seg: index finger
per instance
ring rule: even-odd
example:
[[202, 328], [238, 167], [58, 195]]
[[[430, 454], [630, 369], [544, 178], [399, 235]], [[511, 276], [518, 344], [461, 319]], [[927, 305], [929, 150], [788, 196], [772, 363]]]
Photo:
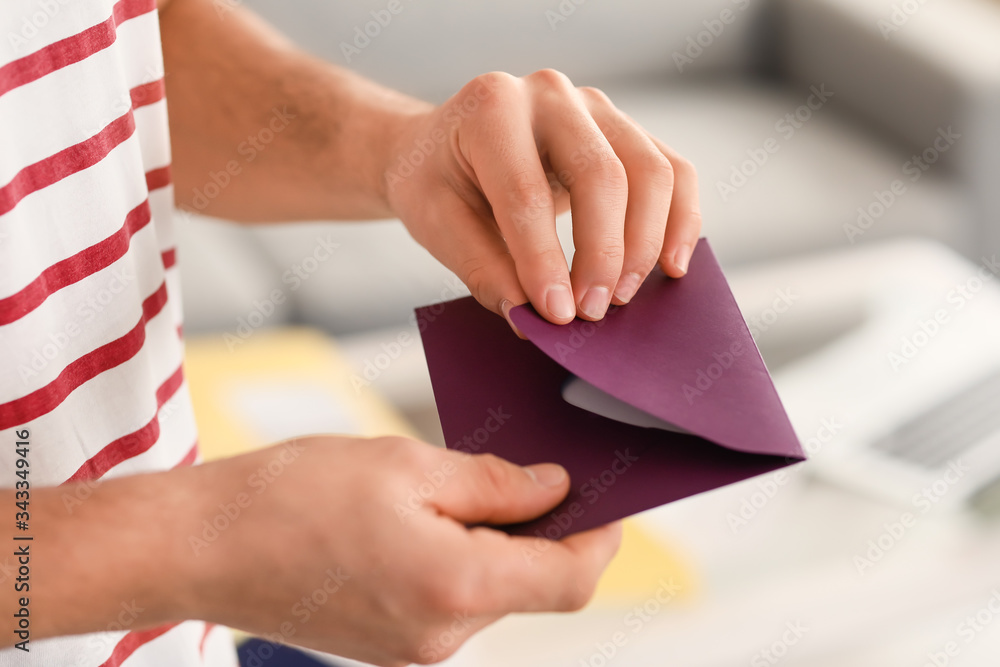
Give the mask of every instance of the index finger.
[[576, 314], [568, 266], [555, 228], [555, 205], [551, 188], [535, 143], [530, 114], [509, 112], [511, 104], [525, 103], [523, 85], [511, 75], [496, 74], [497, 80], [491, 87], [492, 95], [481, 103], [483, 116], [477, 123], [465, 125], [459, 139], [459, 145], [493, 211], [494, 217], [513, 258], [519, 282], [537, 311], [552, 322], [563, 324], [571, 321]]

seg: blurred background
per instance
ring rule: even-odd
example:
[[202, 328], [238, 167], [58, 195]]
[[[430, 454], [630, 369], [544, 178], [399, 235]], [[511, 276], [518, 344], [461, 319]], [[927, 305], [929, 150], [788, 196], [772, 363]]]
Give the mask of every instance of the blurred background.
[[[765, 476], [644, 513], [628, 522], [625, 545], [591, 606], [579, 614], [508, 617], [469, 642], [448, 665], [776, 665], [986, 665], [1000, 657], [1000, 338], [1000, 264], [1000, 1], [982, 0], [711, 0], [666, 3], [649, 0], [506, 0], [403, 0], [387, 24], [375, 20], [388, 1], [244, 0], [306, 50], [415, 96], [440, 103], [479, 73], [500, 69], [520, 76], [548, 66], [564, 71], [576, 84], [602, 87], [619, 107], [695, 163], [699, 171], [705, 228], [810, 459], [781, 477]], [[460, 282], [411, 239], [398, 221], [318, 223], [242, 228], [181, 211], [178, 218], [188, 352], [187, 371], [207, 457], [222, 456], [303, 432], [404, 433], [443, 444], [412, 308], [468, 294]], [[269, 655], [267, 664], [287, 664], [263, 644], [246, 644], [245, 659]], [[572, 255], [569, 214], [557, 221], [568, 256]]]

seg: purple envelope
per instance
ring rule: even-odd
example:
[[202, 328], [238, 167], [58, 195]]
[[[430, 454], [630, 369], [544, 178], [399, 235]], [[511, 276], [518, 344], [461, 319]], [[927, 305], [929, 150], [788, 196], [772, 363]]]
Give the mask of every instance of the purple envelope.
[[[656, 269], [627, 306], [612, 307], [601, 322], [578, 320], [559, 326], [542, 319], [528, 303], [511, 309], [511, 318], [529, 340], [518, 339], [504, 320], [483, 308], [471, 297], [419, 308], [416, 312], [443, 431], [449, 448], [475, 453], [490, 452], [520, 465], [555, 461], [570, 471], [570, 494], [555, 510], [529, 522], [502, 528], [511, 533], [556, 539], [657, 506], [800, 462], [805, 457], [767, 371], [707, 239], [699, 240], [686, 277], [672, 280]], [[572, 405], [563, 399], [562, 388], [575, 376], [651, 416], [677, 426], [680, 432], [630, 425]]]

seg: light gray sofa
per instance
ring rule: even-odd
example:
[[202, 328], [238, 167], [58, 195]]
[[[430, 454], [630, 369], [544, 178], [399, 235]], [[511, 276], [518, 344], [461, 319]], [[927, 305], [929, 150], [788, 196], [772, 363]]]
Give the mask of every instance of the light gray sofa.
[[[547, 66], [563, 70], [579, 85], [601, 85], [618, 105], [689, 158], [699, 167], [705, 231], [726, 266], [907, 233], [934, 237], [970, 255], [1000, 248], [1000, 194], [994, 184], [1000, 173], [1000, 7], [994, 0], [959, 0], [928, 4], [907, 0], [917, 11], [884, 37], [886, 19], [892, 20], [893, 0], [712, 0], [674, 4], [648, 0], [513, 0], [489, 2], [462, 0], [398, 0], [399, 13], [385, 23], [387, 0], [332, 3], [315, 0], [246, 0], [245, 4], [265, 16], [309, 51], [414, 95], [440, 101], [478, 73], [499, 69], [522, 75]], [[394, 221], [287, 225], [252, 229], [182, 215], [179, 236], [188, 331], [231, 330], [281, 279], [282, 273], [311, 253], [321, 235], [340, 246], [268, 321], [308, 323], [340, 335], [405, 324], [413, 306], [461, 294], [461, 286]], [[962, 136], [914, 183], [911, 156], [929, 148], [948, 127]], [[859, 207], [878, 213], [897, 179], [906, 187], [879, 215], [859, 226]], [[569, 218], [558, 221], [567, 246]], [[798, 127], [786, 114], [810, 117]], [[820, 105], [816, 89], [833, 95]], [[763, 164], [761, 148], [776, 146]]]

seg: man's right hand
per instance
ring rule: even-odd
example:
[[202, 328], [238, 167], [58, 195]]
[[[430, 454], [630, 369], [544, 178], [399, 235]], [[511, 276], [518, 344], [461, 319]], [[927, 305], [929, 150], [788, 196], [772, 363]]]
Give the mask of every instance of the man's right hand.
[[[468, 455], [401, 438], [360, 439], [329, 436], [314, 436], [203, 466], [106, 482], [69, 516], [58, 499], [68, 487], [39, 491], [50, 549], [38, 567], [35, 636], [104, 630], [120, 599], [134, 598], [146, 611], [133, 628], [192, 618], [217, 622], [271, 638], [382, 665], [437, 662], [449, 656], [474, 632], [512, 611], [572, 611], [585, 605], [621, 541], [618, 523], [553, 542], [513, 536], [479, 525], [527, 521], [550, 510], [564, 498], [571, 484], [564, 469], [551, 463], [522, 468], [490, 455]], [[71, 564], [52, 560], [62, 547], [76, 554]]]

